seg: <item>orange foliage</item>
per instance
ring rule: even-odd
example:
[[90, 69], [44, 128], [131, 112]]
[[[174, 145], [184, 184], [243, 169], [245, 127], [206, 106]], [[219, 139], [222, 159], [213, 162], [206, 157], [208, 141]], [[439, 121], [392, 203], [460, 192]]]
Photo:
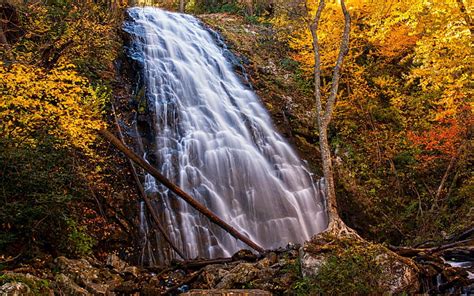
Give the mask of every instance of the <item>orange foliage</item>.
[[466, 127], [460, 125], [458, 121], [454, 119], [450, 119], [433, 125], [430, 129], [419, 134], [409, 131], [408, 136], [409, 140], [417, 147], [422, 148], [421, 153], [416, 157], [426, 165], [431, 162], [437, 159], [448, 159], [454, 157], [458, 154], [462, 140], [462, 136], [466, 131]]

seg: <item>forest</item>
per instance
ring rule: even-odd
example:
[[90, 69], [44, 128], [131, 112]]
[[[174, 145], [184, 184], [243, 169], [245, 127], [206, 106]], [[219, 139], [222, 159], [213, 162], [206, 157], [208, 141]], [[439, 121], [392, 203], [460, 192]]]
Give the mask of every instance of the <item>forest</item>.
[[[142, 0], [1, 0], [0, 9], [0, 295], [172, 295], [190, 291], [188, 295], [204, 295], [208, 289], [253, 289], [255, 295], [386, 294], [474, 294], [474, 185], [473, 162], [474, 23], [471, 0]], [[293, 215], [278, 192], [292, 192], [303, 200], [303, 189], [289, 190], [293, 185], [267, 185], [274, 179], [302, 180], [311, 178], [311, 194], [321, 196], [322, 219], [312, 211], [308, 220], [324, 228], [297, 242], [285, 240]], [[223, 129], [212, 138], [212, 129], [226, 118], [233, 133], [241, 129], [232, 113], [239, 107], [244, 132], [263, 159], [270, 146], [284, 155], [267, 160], [277, 176], [272, 180], [252, 149], [217, 164], [209, 160], [242, 148], [213, 147], [215, 142], [234, 145], [234, 140], [222, 140]], [[282, 239], [278, 249], [257, 234], [271, 215], [285, 210], [288, 217], [273, 225], [274, 240]], [[206, 109], [202, 118], [194, 119], [198, 111], [187, 106], [183, 97], [206, 98], [210, 104], [199, 102], [200, 109], [222, 103], [219, 111]], [[196, 69], [181, 70], [186, 60], [191, 68], [202, 63], [217, 74], [204, 69], [176, 82], [163, 82]], [[287, 178], [292, 166], [306, 177]], [[310, 207], [305, 204], [294, 215], [301, 218]], [[265, 195], [276, 198], [274, 204], [257, 200]], [[208, 122], [209, 130], [195, 131], [195, 126]], [[237, 202], [238, 193], [256, 203]], [[160, 70], [161, 61], [180, 60]], [[208, 233], [191, 241], [186, 235]], [[178, 103], [159, 96], [176, 95]], [[187, 233], [186, 222], [198, 225]], [[208, 139], [200, 146], [192, 146], [199, 139]], [[205, 175], [215, 165], [217, 174]], [[190, 134], [195, 137], [180, 148]], [[218, 178], [227, 175], [230, 185]], [[179, 162], [183, 168], [169, 169]], [[223, 71], [220, 58], [228, 64]], [[203, 54], [194, 60], [194, 51]], [[289, 154], [287, 162], [278, 162]]]

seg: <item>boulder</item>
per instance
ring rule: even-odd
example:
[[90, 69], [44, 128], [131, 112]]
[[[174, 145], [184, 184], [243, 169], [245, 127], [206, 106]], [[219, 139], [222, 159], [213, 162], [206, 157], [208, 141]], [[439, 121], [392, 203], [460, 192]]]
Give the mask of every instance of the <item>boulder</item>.
[[[373, 278], [376, 279], [376, 291], [385, 291], [390, 294], [413, 293], [420, 291], [419, 270], [416, 264], [411, 260], [400, 256], [381, 245], [373, 244], [358, 238], [352, 238], [353, 240], [338, 241], [338, 238], [327, 238], [323, 235], [319, 235], [306, 243], [300, 250], [300, 265], [302, 273], [304, 277], [316, 277], [321, 272], [321, 268], [327, 263], [330, 256], [356, 256], [353, 258], [361, 258], [361, 254], [370, 254], [366, 262], [375, 265]], [[362, 252], [351, 254], [343, 253], [349, 248], [354, 248], [355, 252]]]
[[238, 285], [245, 285], [249, 283], [258, 276], [259, 270], [254, 264], [250, 263], [240, 263], [229, 271], [221, 280], [216, 286], [217, 289], [230, 289], [235, 287]]
[[112, 268], [118, 271], [118, 272], [122, 272], [128, 265], [125, 261], [121, 260], [116, 254], [112, 254], [108, 255], [106, 263], [107, 266]]
[[72, 280], [67, 276], [63, 274], [59, 274], [56, 278], [56, 292], [60, 292], [64, 295], [79, 296], [83, 296], [92, 295], [88, 291], [78, 285]]
[[122, 282], [121, 277], [116, 274], [111, 273], [109, 270], [92, 266], [88, 260], [84, 259], [75, 260], [62, 257], [57, 257], [55, 261], [56, 266], [60, 272], [66, 276], [78, 285], [94, 295], [104, 295]]
[[50, 282], [46, 280], [37, 277], [29, 273], [23, 273], [13, 272], [7, 271], [2, 274], [0, 278], [0, 296], [21, 295], [34, 295], [38, 294], [45, 295], [53, 295], [53, 292], [50, 287]]
[[386, 250], [386, 252], [381, 254], [376, 257], [377, 264], [381, 265], [382, 275], [382, 280], [379, 284], [387, 289], [390, 294], [399, 294], [403, 292], [411, 294], [420, 291], [419, 274], [418, 267], [411, 261], [398, 255], [391, 251]]

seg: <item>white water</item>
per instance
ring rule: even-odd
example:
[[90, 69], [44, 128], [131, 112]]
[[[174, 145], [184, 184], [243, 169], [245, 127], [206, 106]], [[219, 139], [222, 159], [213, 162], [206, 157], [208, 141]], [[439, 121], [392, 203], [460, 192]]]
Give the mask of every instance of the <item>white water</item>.
[[[148, 146], [147, 156], [154, 155], [149, 161], [168, 177], [223, 219], [264, 247], [269, 249], [284, 246], [289, 242], [302, 242], [326, 228], [327, 222], [320, 185], [314, 183], [309, 172], [290, 146], [274, 129], [269, 116], [254, 93], [242, 83], [224, 56], [226, 49], [218, 45], [214, 37], [192, 16], [167, 12], [154, 8], [129, 8], [130, 19], [124, 28], [134, 38], [128, 54], [143, 65], [143, 78], [150, 111], [154, 114], [152, 145]], [[178, 247], [190, 258], [199, 257], [212, 258], [231, 255], [238, 250], [247, 246], [231, 237], [176, 197], [148, 175], [144, 186], [149, 194], [158, 193], [157, 210], [163, 219], [163, 223]], [[169, 255], [159, 253], [159, 259]]]

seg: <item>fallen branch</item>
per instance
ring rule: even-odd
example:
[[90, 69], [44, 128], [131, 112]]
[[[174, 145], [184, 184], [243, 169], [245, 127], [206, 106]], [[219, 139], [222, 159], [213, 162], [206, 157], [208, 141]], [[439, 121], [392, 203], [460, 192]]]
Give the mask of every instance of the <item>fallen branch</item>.
[[0, 260], [0, 264], [5, 264], [13, 262], [17, 260], [23, 253], [21, 251], [19, 254], [14, 257], [1, 261]]
[[474, 235], [474, 227], [472, 227], [468, 229], [457, 235], [455, 235], [448, 237], [448, 241], [452, 242], [455, 241], [464, 240]]
[[427, 254], [431, 254], [438, 253], [445, 250], [451, 249], [451, 248], [466, 244], [470, 242], [474, 242], [474, 238], [470, 238], [472, 239], [468, 239], [460, 241], [449, 243], [435, 247], [425, 248], [398, 247], [396, 246], [390, 245], [388, 248], [401, 256], [408, 257], [413, 257], [418, 255], [422, 253]]
[[178, 267], [188, 269], [192, 269], [204, 267], [208, 265], [217, 264], [222, 264], [234, 262], [238, 261], [242, 261], [240, 260], [235, 260], [234, 258], [228, 257], [229, 258], [208, 259], [210, 260], [202, 259], [195, 260], [177, 261], [173, 261], [172, 264]]
[[117, 138], [107, 130], [104, 129], [99, 131], [100, 135], [114, 145], [118, 149], [125, 154], [127, 158], [128, 158], [140, 166], [146, 171], [152, 175], [153, 177], [195, 209], [208, 218], [209, 220], [222, 228], [235, 238], [240, 240], [252, 248], [260, 253], [264, 253], [264, 249], [242, 234], [233, 227], [224, 221], [180, 188], [169, 180], [156, 169], [147, 162], [145, 160], [129, 149]]
[[[135, 167], [131, 159], [128, 157], [128, 163], [138, 191], [142, 199], [144, 200], [147, 207], [159, 231], [171, 247], [182, 259], [186, 259], [184, 254], [173, 242], [164, 228], [161, 224], [158, 216], [155, 211], [155, 210], [142, 185], [140, 181]], [[115, 121], [115, 123], [121, 142], [125, 146], [124, 136], [119, 125], [114, 106], [112, 104], [112, 109]]]

